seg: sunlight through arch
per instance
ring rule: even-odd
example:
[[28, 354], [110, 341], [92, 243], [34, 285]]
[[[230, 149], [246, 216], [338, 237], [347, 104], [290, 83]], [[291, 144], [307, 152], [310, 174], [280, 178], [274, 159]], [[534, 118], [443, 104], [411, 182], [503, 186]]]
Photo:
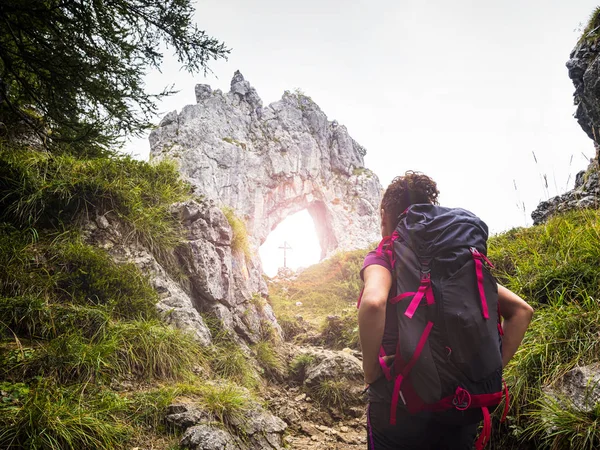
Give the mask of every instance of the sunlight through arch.
[[321, 255], [321, 249], [314, 222], [308, 211], [305, 209], [285, 218], [269, 235], [265, 241], [260, 247], [259, 252], [264, 272], [270, 277], [274, 277], [277, 273], [279, 267], [283, 267], [284, 257], [284, 253], [281, 248], [286, 242], [291, 249], [286, 251], [287, 267], [296, 270], [302, 267], [306, 267], [319, 262]]

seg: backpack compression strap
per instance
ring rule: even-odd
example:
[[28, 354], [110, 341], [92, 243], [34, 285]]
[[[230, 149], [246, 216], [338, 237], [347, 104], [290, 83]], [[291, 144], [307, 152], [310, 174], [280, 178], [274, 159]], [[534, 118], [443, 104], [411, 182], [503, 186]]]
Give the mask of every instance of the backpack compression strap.
[[486, 261], [493, 269], [493, 266], [486, 256], [481, 253], [475, 248], [471, 246], [470, 250], [475, 264], [477, 282], [480, 298], [481, 299], [483, 316], [485, 319], [489, 319], [489, 314], [487, 302], [483, 282], [483, 265], [482, 260]]
[[[394, 387], [392, 397], [392, 401], [390, 409], [390, 425], [396, 425], [396, 411], [400, 394], [400, 390], [403, 379], [408, 376], [413, 367], [417, 362], [426, 343], [434, 323], [429, 320], [421, 336], [411, 359], [402, 370], [395, 378]], [[396, 358], [398, 358], [397, 354]], [[399, 359], [397, 359], [398, 363]]]
[[390, 303], [395, 304], [408, 297], [414, 296], [412, 300], [404, 313], [408, 318], [412, 318], [421, 302], [424, 296], [428, 305], [434, 304], [435, 302], [431, 285], [430, 272], [425, 273], [422, 273], [420, 285], [417, 292], [405, 292], [391, 299], [390, 298]]

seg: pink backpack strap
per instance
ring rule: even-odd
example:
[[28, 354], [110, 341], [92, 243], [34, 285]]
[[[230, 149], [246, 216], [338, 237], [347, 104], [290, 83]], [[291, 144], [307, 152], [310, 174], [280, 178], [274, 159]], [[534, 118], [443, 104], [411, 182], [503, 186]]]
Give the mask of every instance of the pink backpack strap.
[[491, 264], [485, 255], [481, 254], [476, 248], [472, 247], [470, 250], [474, 260], [476, 272], [477, 282], [479, 293], [482, 305], [482, 311], [484, 319], [489, 319], [489, 314], [487, 302], [483, 282], [483, 266], [482, 259], [486, 261], [492, 268]]
[[491, 436], [491, 420], [489, 411], [487, 407], [482, 407], [483, 419], [483, 426], [482, 431], [480, 435], [475, 444], [475, 450], [483, 450], [489, 441]]
[[500, 420], [502, 424], [506, 419], [509, 411], [509, 403], [510, 401], [508, 388], [505, 380], [503, 379], [505, 399], [505, 405], [504, 409], [503, 414]]
[[390, 368], [387, 365], [384, 358], [386, 355], [383, 346], [380, 347], [379, 356], [379, 363], [383, 373], [385, 377], [388, 381], [392, 381], [392, 376]]
[[426, 326], [421, 336], [411, 359], [396, 377], [395, 379], [390, 410], [390, 425], [396, 425], [396, 412], [399, 398], [401, 394], [400, 389], [404, 378], [408, 376], [413, 367], [418, 360], [423, 350], [433, 326], [433, 322], [429, 321]]
[[411, 319], [413, 317], [423, 297], [425, 297], [428, 305], [434, 304], [435, 302], [431, 285], [430, 274], [429, 272], [422, 274], [421, 278], [421, 282], [419, 288], [404, 314]]

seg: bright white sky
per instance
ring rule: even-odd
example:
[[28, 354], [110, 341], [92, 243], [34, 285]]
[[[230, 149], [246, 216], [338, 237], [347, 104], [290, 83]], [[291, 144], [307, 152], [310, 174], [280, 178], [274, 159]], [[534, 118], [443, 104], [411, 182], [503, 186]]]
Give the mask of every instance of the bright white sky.
[[[238, 68], [267, 104], [280, 98], [284, 90], [299, 88], [314, 99], [328, 116], [347, 126], [351, 135], [367, 149], [366, 165], [378, 175], [384, 187], [396, 176], [410, 169], [424, 172], [437, 180], [442, 205], [464, 207], [483, 217], [493, 233], [531, 224], [530, 214], [537, 204], [572, 187], [576, 173], [587, 166], [587, 159], [594, 155], [593, 145], [573, 117], [572, 86], [564, 66], [583, 26], [597, 3], [590, 0], [504, 0], [406, 1], [326, 0], [280, 1], [270, 0], [204, 0], [197, 3], [197, 21], [201, 29], [222, 40], [233, 49], [229, 60], [210, 64], [214, 74], [206, 77], [179, 72], [175, 60], [167, 57], [162, 73], [148, 74], [147, 90], [156, 92], [173, 83], [180, 92], [159, 105], [163, 114], [194, 102], [194, 85], [203, 82], [228, 92], [231, 77]], [[301, 259], [291, 235], [304, 235], [303, 248], [308, 246], [306, 222], [297, 221], [292, 230], [277, 236], [263, 262], [266, 267], [281, 265], [283, 253], [276, 248], [286, 239], [295, 247], [288, 258], [290, 267], [309, 265], [319, 259]], [[125, 149], [146, 160], [150, 149], [147, 139], [131, 141]]]

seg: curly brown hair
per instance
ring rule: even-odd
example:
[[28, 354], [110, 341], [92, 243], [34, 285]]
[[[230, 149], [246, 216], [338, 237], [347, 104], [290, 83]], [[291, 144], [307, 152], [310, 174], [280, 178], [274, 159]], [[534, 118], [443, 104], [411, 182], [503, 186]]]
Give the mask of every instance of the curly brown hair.
[[403, 176], [399, 176], [394, 179], [385, 191], [381, 204], [381, 208], [385, 210], [386, 214], [392, 222], [391, 224], [395, 227], [402, 212], [412, 204], [423, 203], [438, 204], [437, 199], [439, 192], [437, 188], [437, 184], [429, 177], [419, 172], [411, 171], [407, 171]]

